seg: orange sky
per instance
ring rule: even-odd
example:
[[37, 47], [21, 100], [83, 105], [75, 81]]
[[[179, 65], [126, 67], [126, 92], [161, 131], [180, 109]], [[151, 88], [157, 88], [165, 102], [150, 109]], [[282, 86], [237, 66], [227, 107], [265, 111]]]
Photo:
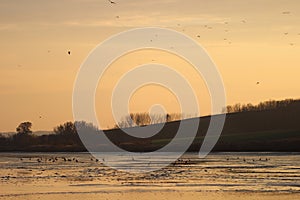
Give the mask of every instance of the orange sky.
[[[192, 0], [188, 1], [172, 0], [147, 1], [133, 0], [115, 0], [118, 4], [112, 5], [106, 0], [59, 0], [48, 1], [26, 0], [22, 1], [10, 0], [0, 0], [0, 104], [1, 108], [0, 125], [0, 131], [14, 131], [19, 123], [26, 120], [33, 122], [33, 130], [51, 130], [55, 126], [68, 120], [72, 120], [72, 91], [77, 72], [81, 64], [91, 50], [98, 44], [112, 35], [133, 28], [149, 26], [155, 26], [169, 28], [182, 32], [194, 39], [205, 48], [218, 67], [224, 82], [228, 104], [253, 102], [252, 103], [271, 99], [300, 98], [299, 80], [300, 68], [300, 0], [238, 0], [216, 1]], [[115, 61], [100, 82], [96, 96], [96, 103], [97, 113], [103, 128], [111, 127], [113, 123], [109, 113], [109, 92], [120, 75], [136, 65], [148, 62], [155, 58], [156, 62], [160, 62], [181, 70], [192, 84], [198, 96], [202, 116], [210, 113], [209, 96], [201, 78], [194, 75], [193, 70], [181, 59], [173, 55], [156, 51], [138, 51], [125, 56]], [[148, 111], [151, 105], [158, 102], [164, 104], [168, 112], [178, 112], [178, 105], [170, 93], [163, 89], [153, 86], [149, 86], [138, 90], [131, 99], [130, 106], [131, 112]], [[68, 50], [72, 51], [71, 55], [66, 54]], [[256, 85], [257, 80], [260, 84]], [[154, 97], [157, 93], [161, 94]]]

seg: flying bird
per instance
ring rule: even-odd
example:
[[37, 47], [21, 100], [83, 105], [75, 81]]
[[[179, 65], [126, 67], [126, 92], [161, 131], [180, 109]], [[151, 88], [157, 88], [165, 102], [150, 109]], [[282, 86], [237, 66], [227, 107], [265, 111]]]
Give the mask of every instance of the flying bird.
[[290, 12], [289, 11], [286, 11], [282, 12], [282, 14], [290, 14]]
[[202, 36], [198, 35], [196, 36], [199, 38]]
[[112, 4], [116, 4], [117, 3], [111, 0], [107, 0]]
[[285, 32], [287, 33], [283, 33], [286, 35], [288, 35], [288, 32]]
[[71, 51], [68, 51], [68, 54], [71, 55]]
[[257, 85], [261, 83], [260, 82], [256, 82]]

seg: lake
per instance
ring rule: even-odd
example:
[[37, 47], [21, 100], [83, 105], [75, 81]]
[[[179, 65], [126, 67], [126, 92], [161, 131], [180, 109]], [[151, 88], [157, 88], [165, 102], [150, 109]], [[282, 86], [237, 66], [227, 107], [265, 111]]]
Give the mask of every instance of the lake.
[[[300, 198], [300, 153], [263, 153], [212, 153], [204, 159], [199, 159], [196, 153], [187, 153], [176, 162], [157, 171], [145, 173], [131, 173], [110, 168], [104, 165], [101, 160], [97, 160], [88, 153], [0, 153], [0, 199], [30, 199], [75, 198], [97, 199], [101, 197], [108, 199], [120, 199], [159, 198], [181, 199], [184, 195], [187, 199], [204, 195], [214, 197], [214, 195], [231, 195], [235, 197], [248, 194], [255, 194], [267, 198], [269, 193], [273, 195], [279, 194], [290, 195]], [[112, 160], [117, 163], [123, 163], [132, 168], [142, 166], [143, 162], [150, 162], [144, 157], [136, 157], [131, 160], [122, 160], [122, 155]], [[150, 164], [163, 162], [166, 158], [162, 157]], [[288, 200], [292, 196], [285, 196]], [[159, 196], [150, 197], [155, 194]]]

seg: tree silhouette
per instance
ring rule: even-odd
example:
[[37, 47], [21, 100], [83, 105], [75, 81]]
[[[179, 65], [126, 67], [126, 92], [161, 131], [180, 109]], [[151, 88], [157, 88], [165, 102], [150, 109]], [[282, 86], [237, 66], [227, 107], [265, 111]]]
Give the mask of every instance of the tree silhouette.
[[20, 134], [28, 134], [33, 132], [31, 130], [32, 124], [31, 122], [22, 122], [16, 129], [17, 133]]
[[289, 99], [284, 99], [286, 100], [282, 100], [278, 101], [272, 100], [261, 102], [259, 104], [255, 105], [253, 105], [250, 103], [242, 105], [239, 103], [236, 104], [231, 106], [229, 104], [223, 111], [223, 113], [245, 112], [252, 111], [256, 111], [273, 110], [283, 108], [290, 106], [291, 106], [296, 103], [300, 101], [299, 100]]
[[144, 112], [140, 113], [131, 113], [123, 118], [116, 126], [115, 124], [115, 128], [125, 128], [137, 126], [144, 126], [148, 125], [161, 123], [174, 121], [184, 119], [184, 115], [183, 115], [179, 113], [174, 113], [163, 115], [165, 114], [151, 114]]
[[56, 127], [53, 129], [54, 133], [58, 134], [59, 135], [68, 135], [77, 134], [77, 131], [74, 123], [72, 122], [67, 122], [62, 125], [60, 125]]

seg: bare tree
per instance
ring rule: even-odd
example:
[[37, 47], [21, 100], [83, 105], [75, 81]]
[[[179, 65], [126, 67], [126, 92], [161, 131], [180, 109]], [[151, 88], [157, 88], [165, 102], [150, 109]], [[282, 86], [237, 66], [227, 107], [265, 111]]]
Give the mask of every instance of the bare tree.
[[179, 120], [183, 119], [183, 115], [179, 113], [173, 113], [164, 115], [162, 114], [151, 114], [144, 112], [142, 113], [130, 113], [130, 115], [128, 115], [122, 118], [122, 120], [114, 127], [117, 128], [125, 128], [137, 126], [147, 126], [145, 125], [155, 124]]

